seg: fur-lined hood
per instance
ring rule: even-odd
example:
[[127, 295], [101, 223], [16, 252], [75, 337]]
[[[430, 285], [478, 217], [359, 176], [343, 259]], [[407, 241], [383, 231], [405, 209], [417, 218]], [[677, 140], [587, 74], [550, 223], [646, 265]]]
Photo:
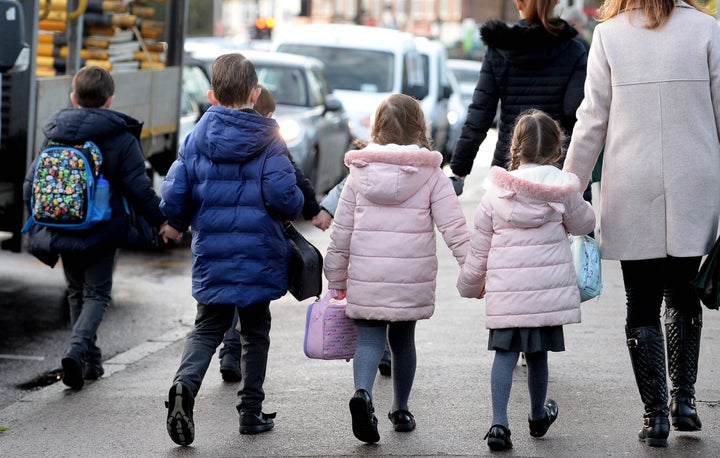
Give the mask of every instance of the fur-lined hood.
[[488, 21], [480, 28], [480, 37], [487, 46], [495, 49], [508, 60], [518, 64], [530, 64], [552, 60], [565, 51], [566, 47], [578, 34], [577, 30], [562, 19], [556, 18], [552, 20], [562, 27], [555, 35], [550, 33], [540, 24], [529, 24], [523, 20], [513, 25], [497, 20]]
[[350, 174], [354, 180], [360, 193], [373, 202], [380, 204], [397, 204], [405, 201], [416, 193], [439, 167], [442, 161], [441, 153], [414, 145], [398, 145], [392, 144], [386, 145], [370, 144], [363, 149], [346, 153], [345, 158], [345, 163], [350, 169]]
[[570, 194], [580, 191], [580, 183], [577, 176], [563, 171], [553, 166], [542, 166], [531, 164], [522, 166], [517, 170], [509, 172], [500, 167], [492, 167], [486, 182], [487, 198], [491, 200], [493, 209], [504, 219], [522, 227], [536, 227], [545, 223], [550, 213], [565, 213], [565, 203]]

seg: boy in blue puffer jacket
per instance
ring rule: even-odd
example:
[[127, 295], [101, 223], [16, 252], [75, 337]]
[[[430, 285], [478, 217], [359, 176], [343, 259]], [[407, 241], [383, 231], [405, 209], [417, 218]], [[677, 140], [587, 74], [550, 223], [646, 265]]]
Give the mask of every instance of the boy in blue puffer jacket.
[[288, 289], [289, 246], [284, 236], [282, 221], [297, 219], [303, 205], [303, 196], [296, 184], [295, 172], [285, 152], [286, 146], [278, 135], [276, 120], [262, 116], [252, 108], [259, 94], [258, 80], [253, 64], [239, 53], [222, 55], [214, 62], [212, 70], [212, 89], [207, 93], [212, 105], [185, 140], [161, 187], [162, 197], [161, 207], [170, 224], [160, 231], [165, 239], [177, 239], [190, 226], [192, 230], [192, 293], [197, 302], [195, 326], [187, 339], [180, 364], [169, 392], [167, 426], [170, 437], [176, 444], [189, 445], [194, 439], [193, 407], [194, 401], [213, 355], [231, 324], [237, 308], [243, 353], [241, 362], [242, 382], [238, 395], [237, 409], [240, 415], [240, 434], [261, 433], [273, 429], [275, 414], [262, 413], [263, 387], [268, 355], [271, 318], [269, 307], [270, 301], [282, 297]]

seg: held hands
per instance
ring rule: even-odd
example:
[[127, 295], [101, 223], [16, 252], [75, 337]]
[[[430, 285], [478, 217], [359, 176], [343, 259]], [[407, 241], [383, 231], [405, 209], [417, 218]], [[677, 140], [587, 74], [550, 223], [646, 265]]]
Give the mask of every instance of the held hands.
[[171, 240], [180, 241], [182, 240], [182, 233], [181, 233], [171, 226], [170, 226], [166, 220], [160, 227], [158, 234], [162, 236], [164, 242], [167, 243]]
[[481, 291], [478, 295], [477, 297], [478, 299], [482, 299], [484, 298], [486, 293], [485, 287], [484, 285]]
[[346, 290], [344, 289], [332, 289], [329, 291], [332, 298], [338, 300], [342, 300], [346, 298]]
[[329, 228], [329, 227], [332, 222], [332, 217], [327, 210], [321, 209], [319, 213], [313, 217], [311, 221], [314, 226], [324, 231]]

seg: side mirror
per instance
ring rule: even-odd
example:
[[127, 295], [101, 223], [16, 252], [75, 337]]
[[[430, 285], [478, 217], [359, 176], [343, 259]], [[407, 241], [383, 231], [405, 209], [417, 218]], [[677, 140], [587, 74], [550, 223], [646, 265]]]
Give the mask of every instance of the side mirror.
[[25, 42], [24, 17], [22, 5], [16, 1], [6, 0], [0, 0], [0, 41], [3, 45], [0, 48], [0, 73], [11, 71], [19, 72], [27, 69], [30, 57], [28, 44]]
[[327, 96], [325, 102], [325, 108], [324, 112], [334, 112], [342, 110], [343, 106], [340, 100], [332, 96]]

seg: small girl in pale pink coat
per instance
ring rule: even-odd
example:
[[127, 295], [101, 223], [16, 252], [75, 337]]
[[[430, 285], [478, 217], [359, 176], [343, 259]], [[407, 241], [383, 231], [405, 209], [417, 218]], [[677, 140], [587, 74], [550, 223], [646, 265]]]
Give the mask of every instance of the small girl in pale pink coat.
[[548, 379], [547, 351], [565, 351], [562, 325], [580, 322], [580, 297], [567, 234], [583, 235], [592, 231], [595, 224], [594, 212], [590, 204], [583, 200], [579, 178], [555, 167], [562, 155], [563, 135], [558, 123], [540, 110], [530, 110], [518, 118], [511, 143], [511, 164], [508, 170], [493, 166], [488, 176], [486, 193], [476, 211], [471, 247], [456, 284], [462, 297], [486, 297], [486, 327], [490, 329], [488, 349], [496, 351], [491, 376], [493, 415], [492, 426], [485, 437], [492, 451], [512, 448], [507, 412], [513, 372], [520, 352], [524, 352], [527, 363], [531, 409], [529, 419], [530, 436], [542, 437], [557, 417], [558, 407], [555, 401], [546, 398]]
[[397, 93], [383, 101], [376, 111], [371, 132], [371, 143], [361, 150], [348, 152], [344, 158], [350, 172], [336, 210], [330, 244], [324, 262], [324, 271], [335, 298], [347, 298], [346, 315], [355, 320], [358, 331], [358, 346], [353, 358], [353, 371], [356, 391], [349, 404], [354, 435], [363, 442], [376, 443], [379, 437], [372, 399], [372, 390], [378, 364], [383, 354], [387, 335], [392, 358], [393, 403], [388, 416], [396, 431], [406, 432], [415, 429], [415, 420], [407, 405], [416, 369], [414, 334], [416, 320], [429, 318], [434, 312], [437, 267], [435, 226], [460, 265], [469, 247], [470, 233], [452, 184], [440, 168], [442, 153], [430, 150], [422, 109], [416, 99]]

